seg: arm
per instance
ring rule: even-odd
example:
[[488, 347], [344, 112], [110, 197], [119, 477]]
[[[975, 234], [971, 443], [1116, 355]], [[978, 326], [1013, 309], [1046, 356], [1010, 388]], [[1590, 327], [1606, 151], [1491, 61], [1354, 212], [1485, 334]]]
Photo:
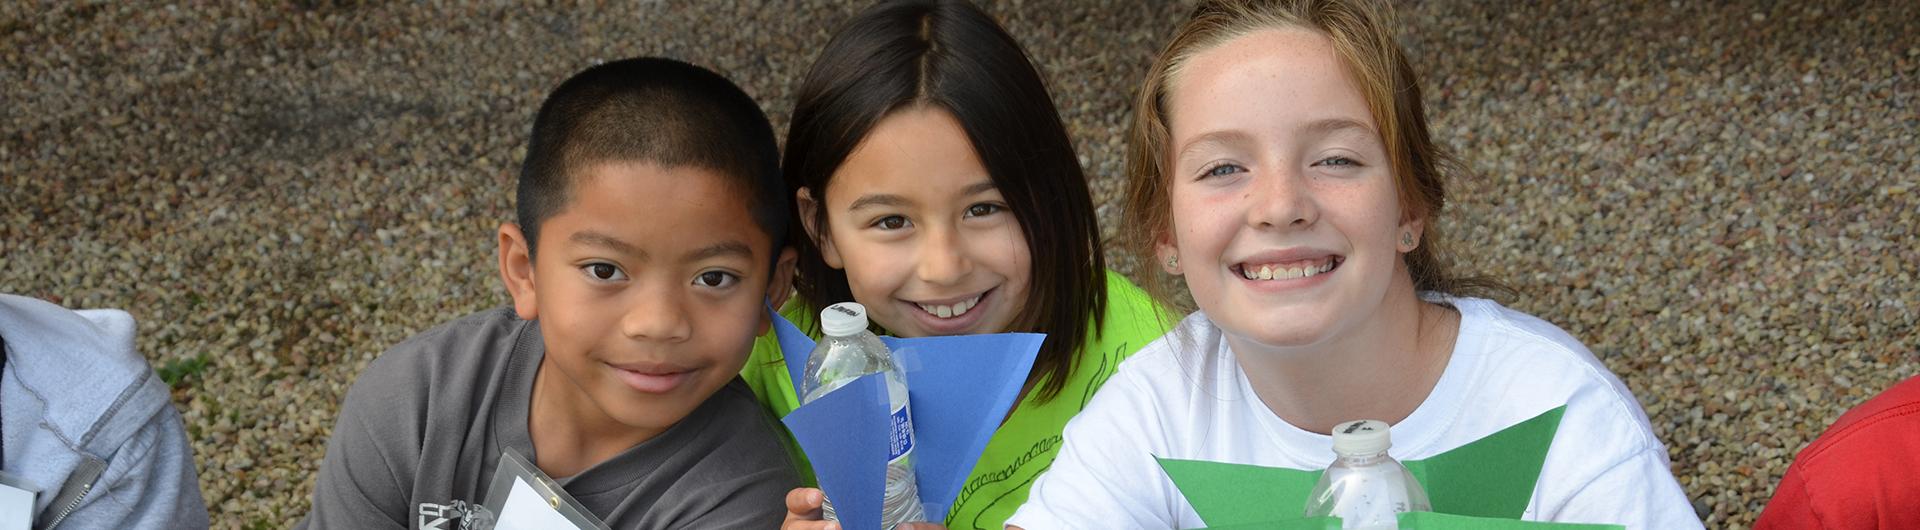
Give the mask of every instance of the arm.
[[1065, 427], [1063, 447], [1050, 467], [1037, 478], [1026, 503], [1008, 520], [1008, 526], [1046, 529], [1123, 527], [1134, 528], [1173, 528], [1179, 516], [1174, 511], [1178, 494], [1156, 462], [1154, 440], [1161, 439], [1160, 411], [1142, 386], [1122, 372], [1095, 394], [1092, 401]]
[[1629, 529], [1701, 529], [1703, 524], [1675, 479], [1666, 461], [1663, 448], [1654, 444], [1617, 463], [1580, 488], [1557, 513], [1548, 516], [1551, 521], [1620, 524]]
[[[411, 469], [397, 469], [395, 463], [406, 459], [388, 456], [379, 437], [369, 427], [369, 415], [377, 415], [387, 408], [363, 398], [357, 392], [349, 392], [332, 432], [313, 492], [311, 511], [296, 528], [404, 529], [409, 527], [410, 481], [403, 478], [412, 476]], [[355, 391], [363, 386], [356, 383]]]
[[198, 485], [189, 443], [178, 414], [170, 404], [159, 409], [138, 431], [113, 453], [105, 471], [92, 489], [93, 495], [60, 522], [62, 528], [195, 529], [209, 528], [209, 519]]
[[710, 495], [713, 501], [683, 520], [673, 522], [670, 526], [678, 528], [763, 529], [779, 524], [783, 513], [782, 497], [798, 482], [789, 469], [767, 469], [715, 483], [702, 495]]

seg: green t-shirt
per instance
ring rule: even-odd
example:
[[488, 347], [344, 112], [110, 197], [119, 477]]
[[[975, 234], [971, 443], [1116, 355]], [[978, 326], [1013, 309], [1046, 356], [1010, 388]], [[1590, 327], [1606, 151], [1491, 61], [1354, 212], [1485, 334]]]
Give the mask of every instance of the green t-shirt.
[[[1000, 529], [1026, 498], [1034, 479], [1051, 465], [1061, 446], [1064, 426], [1116, 370], [1120, 362], [1168, 330], [1164, 316], [1144, 292], [1119, 273], [1106, 272], [1107, 303], [1102, 332], [1088, 338], [1061, 393], [1045, 404], [1037, 400], [1038, 388], [1030, 390], [990, 440], [959, 493], [945, 523], [950, 528]], [[771, 331], [759, 337], [741, 374], [766, 409], [776, 417], [783, 417], [800, 405], [776, 338]], [[814, 327], [815, 312], [796, 299], [780, 309], [781, 314], [804, 330]], [[789, 432], [783, 432], [784, 440], [808, 486], [816, 483], [811, 467]]]

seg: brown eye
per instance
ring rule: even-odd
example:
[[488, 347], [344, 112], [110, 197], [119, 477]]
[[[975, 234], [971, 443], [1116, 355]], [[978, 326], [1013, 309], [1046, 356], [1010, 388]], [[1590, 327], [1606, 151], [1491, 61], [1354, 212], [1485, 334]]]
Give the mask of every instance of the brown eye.
[[709, 271], [701, 274], [696, 278], [696, 284], [707, 287], [716, 288], [720, 288], [730, 286], [738, 281], [738, 277], [730, 273], [719, 271]]
[[967, 211], [967, 216], [972, 217], [982, 217], [994, 214], [1002, 211], [1006, 208], [998, 204], [985, 203], [971, 205]]
[[895, 215], [881, 218], [872, 225], [885, 230], [897, 230], [907, 226], [907, 220], [903, 217]]
[[582, 267], [582, 270], [592, 278], [601, 281], [613, 281], [624, 279], [624, 275], [618, 267], [607, 263], [591, 263]]

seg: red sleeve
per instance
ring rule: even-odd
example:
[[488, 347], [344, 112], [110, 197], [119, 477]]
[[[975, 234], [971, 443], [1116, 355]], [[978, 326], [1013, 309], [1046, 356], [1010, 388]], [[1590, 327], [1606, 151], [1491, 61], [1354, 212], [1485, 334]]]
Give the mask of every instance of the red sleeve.
[[1795, 530], [1824, 528], [1820, 523], [1813, 504], [1807, 494], [1805, 483], [1801, 480], [1796, 468], [1790, 468], [1788, 474], [1784, 477], [1753, 527], [1753, 530]]
[[1920, 528], [1920, 481], [1911, 478], [1920, 471], [1920, 376], [1899, 384], [1843, 415], [1836, 423], [1798, 454], [1754, 528]]

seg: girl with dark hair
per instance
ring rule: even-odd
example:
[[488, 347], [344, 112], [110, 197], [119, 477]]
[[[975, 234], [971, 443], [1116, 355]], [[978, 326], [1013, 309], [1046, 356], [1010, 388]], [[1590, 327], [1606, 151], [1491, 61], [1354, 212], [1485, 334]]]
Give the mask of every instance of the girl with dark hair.
[[[1185, 284], [1199, 310], [1131, 358], [1065, 431], [1065, 446], [1010, 524], [1026, 528], [1186, 528], [1256, 523], [1243, 513], [1210, 512], [1219, 498], [1187, 498], [1227, 488], [1251, 489], [1255, 475], [1301, 486], [1261, 488], [1268, 517], [1301, 517], [1314, 474], [1334, 460], [1332, 429], [1345, 421], [1372, 419], [1392, 424], [1390, 455], [1402, 461], [1425, 461], [1423, 482], [1438, 512], [1454, 515], [1671, 529], [1700, 528], [1701, 523], [1668, 467], [1667, 452], [1634, 396], [1587, 348], [1558, 327], [1490, 300], [1466, 296], [1477, 285], [1445, 274], [1439, 229], [1451, 163], [1429, 134], [1415, 71], [1395, 39], [1388, 6], [1381, 0], [1206, 0], [1183, 23], [1156, 60], [1138, 96], [1130, 142], [1126, 242], [1137, 256]], [[1233, 482], [1176, 483], [1173, 474], [1191, 463], [1233, 466]], [[1157, 275], [1146, 280], [1156, 294], [1169, 291]]]
[[[1026, 498], [1026, 485], [1053, 460], [1063, 427], [1124, 358], [1165, 331], [1164, 317], [1140, 288], [1105, 268], [1091, 196], [1071, 143], [1041, 77], [1024, 52], [992, 17], [963, 0], [883, 2], [858, 14], [836, 33], [804, 78], [798, 92], [783, 163], [787, 185], [798, 204], [793, 241], [800, 253], [796, 286], [799, 298], [781, 311], [803, 329], [812, 329], [816, 308], [848, 300], [860, 302], [883, 331], [901, 337], [1036, 331], [1048, 335], [1016, 404], [975, 465], [945, 522], [957, 528], [997, 528]], [[774, 339], [764, 336], [742, 374], [771, 412], [780, 417], [800, 406]], [[792, 519], [817, 518], [821, 493], [805, 487], [788, 496]]]

